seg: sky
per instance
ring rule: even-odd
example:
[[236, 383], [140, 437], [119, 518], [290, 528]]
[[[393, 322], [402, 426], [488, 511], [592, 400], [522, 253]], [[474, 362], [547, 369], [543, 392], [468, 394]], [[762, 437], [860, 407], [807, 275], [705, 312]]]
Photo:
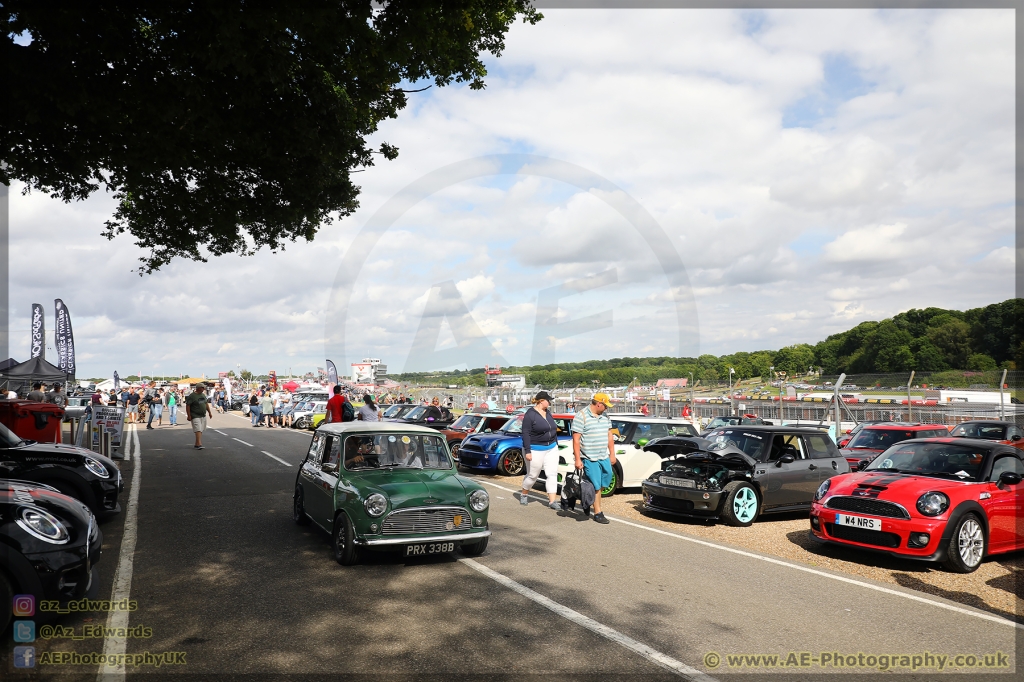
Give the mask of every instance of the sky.
[[[244, 368], [259, 373], [309, 372], [331, 357], [341, 373], [364, 357], [380, 358], [392, 372], [644, 356], [721, 354], [816, 342], [863, 321], [882, 319], [914, 307], [972, 308], [1014, 296], [1014, 19], [1013, 10], [547, 10], [537, 26], [516, 24], [499, 59], [489, 58], [485, 91], [455, 85], [410, 95], [409, 106], [371, 138], [397, 145], [400, 157], [359, 174], [360, 210], [321, 229], [314, 241], [291, 244], [284, 252], [174, 262], [153, 276], [136, 275], [140, 253], [129, 235], [108, 242], [100, 234], [115, 205], [104, 192], [70, 205], [14, 185], [10, 201], [10, 354], [20, 361], [28, 358], [30, 305], [43, 303], [52, 333], [54, 298], [62, 298], [73, 316], [79, 377], [198, 374]], [[56, 260], [73, 265], [71, 278], [51, 275]]]

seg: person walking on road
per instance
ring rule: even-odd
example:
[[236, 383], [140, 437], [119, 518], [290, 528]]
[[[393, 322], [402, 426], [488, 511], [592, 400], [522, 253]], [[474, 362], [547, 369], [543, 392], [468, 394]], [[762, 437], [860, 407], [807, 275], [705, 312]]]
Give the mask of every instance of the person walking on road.
[[345, 397], [341, 395], [341, 388], [338, 384], [333, 387], [333, 395], [328, 401], [326, 407], [325, 423], [339, 423], [343, 421]]
[[262, 416], [266, 418], [266, 427], [273, 428], [274, 410], [274, 400], [271, 391], [266, 391], [261, 401]]
[[129, 423], [136, 423], [138, 415], [139, 409], [140, 396], [134, 387], [132, 387], [127, 398], [126, 411]]
[[[573, 448], [576, 469], [581, 469], [595, 487], [594, 520], [605, 525], [609, 522], [601, 510], [601, 490], [610, 485], [613, 479], [613, 466], [616, 462], [613, 437], [611, 430], [611, 420], [603, 414], [611, 405], [611, 398], [605, 393], [597, 393], [593, 397], [589, 406], [578, 412], [572, 422]], [[585, 508], [584, 515], [588, 514], [589, 510]]]
[[195, 436], [195, 449], [200, 450], [204, 449], [202, 442], [202, 434], [206, 429], [208, 417], [212, 419], [212, 409], [205, 391], [204, 383], [199, 383], [191, 394], [186, 398], [185, 403], [187, 418], [190, 422]]
[[545, 488], [549, 498], [549, 508], [560, 509], [557, 493], [557, 471], [558, 465], [557, 426], [550, 411], [551, 395], [541, 390], [533, 399], [533, 407], [524, 414], [522, 427], [523, 453], [527, 461], [528, 471], [524, 477], [520, 497], [520, 505], [527, 505], [529, 492], [537, 481], [542, 469], [546, 475]]
[[262, 426], [261, 419], [260, 397], [259, 396], [258, 391], [254, 391], [249, 399], [251, 422], [253, 427], [257, 427]]
[[155, 394], [151, 399], [149, 405], [149, 414], [147, 422], [147, 429], [153, 429], [152, 425], [154, 417], [156, 417], [158, 426], [162, 426], [162, 414], [164, 405], [163, 400], [163, 393], [162, 389], [157, 389]]
[[375, 422], [379, 421], [379, 410], [377, 406], [370, 395], [366, 393], [363, 397], [364, 405], [359, 409], [356, 416], [358, 420], [366, 422]]
[[171, 389], [164, 394], [163, 403], [165, 405], [169, 415], [169, 426], [176, 426], [176, 421], [177, 411], [180, 400], [176, 389]]

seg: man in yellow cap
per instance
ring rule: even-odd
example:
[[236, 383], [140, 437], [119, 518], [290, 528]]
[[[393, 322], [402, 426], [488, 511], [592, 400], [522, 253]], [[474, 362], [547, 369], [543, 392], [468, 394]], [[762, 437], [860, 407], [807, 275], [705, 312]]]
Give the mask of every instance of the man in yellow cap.
[[[589, 406], [578, 412], [572, 422], [573, 446], [576, 468], [582, 470], [595, 487], [594, 520], [603, 524], [610, 523], [601, 510], [601, 490], [609, 486], [613, 479], [613, 466], [616, 462], [610, 420], [604, 413], [611, 405], [611, 398], [605, 393], [597, 393], [593, 397]], [[589, 511], [584, 509], [585, 515]]]

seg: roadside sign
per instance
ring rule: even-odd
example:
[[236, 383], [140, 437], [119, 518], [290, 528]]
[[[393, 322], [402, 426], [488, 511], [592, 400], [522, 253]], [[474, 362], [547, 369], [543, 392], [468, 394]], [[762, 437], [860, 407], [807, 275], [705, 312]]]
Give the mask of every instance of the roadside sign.
[[125, 408], [113, 406], [92, 405], [92, 420], [90, 428], [91, 436], [91, 441], [94, 447], [98, 447], [100, 443], [100, 433], [104, 430], [110, 434], [111, 448], [121, 447], [125, 412]]

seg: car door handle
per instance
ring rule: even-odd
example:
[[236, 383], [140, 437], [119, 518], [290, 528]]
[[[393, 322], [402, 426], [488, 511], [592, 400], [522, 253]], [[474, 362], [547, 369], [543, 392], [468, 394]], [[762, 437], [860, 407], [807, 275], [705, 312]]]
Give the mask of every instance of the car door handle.
[[809, 470], [817, 470], [815, 469], [819, 468], [812, 464], [811, 463], [808, 467]]

